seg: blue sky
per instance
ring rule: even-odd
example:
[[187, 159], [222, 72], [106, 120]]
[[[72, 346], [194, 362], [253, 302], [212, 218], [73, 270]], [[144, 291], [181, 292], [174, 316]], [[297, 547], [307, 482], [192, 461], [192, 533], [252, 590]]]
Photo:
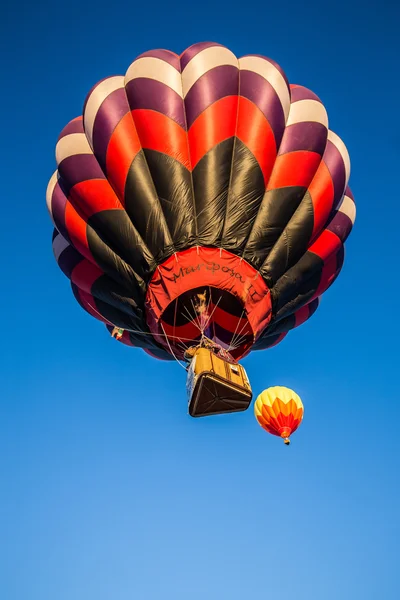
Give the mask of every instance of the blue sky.
[[[170, 3], [81, 2], [11, 4], [1, 19], [2, 93], [0, 98], [2, 141], [0, 152], [2, 171], [1, 283], [2, 343], [0, 410], [0, 597], [5, 600], [271, 600], [281, 596], [301, 600], [396, 600], [400, 526], [398, 358], [398, 224], [400, 213], [397, 182], [399, 158], [398, 97], [399, 9], [393, 2], [320, 2]], [[54, 146], [62, 126], [80, 113], [87, 90], [102, 77], [124, 72], [138, 53], [161, 46], [179, 52], [194, 42], [216, 40], [238, 54], [259, 53], [272, 57], [283, 67], [292, 83], [301, 83], [316, 92], [327, 106], [331, 128], [344, 139], [352, 159], [351, 185], [357, 204], [357, 223], [349, 239], [344, 269], [311, 321], [291, 334], [276, 349], [252, 355], [244, 362], [256, 393], [273, 384], [292, 386], [303, 398], [306, 417], [289, 450], [257, 426], [252, 412], [193, 421], [187, 415], [184, 372], [176, 365], [161, 363], [111, 340], [102, 326], [85, 314], [73, 299], [68, 283], [54, 261], [51, 248], [52, 229], [45, 203], [46, 184], [55, 167]]]

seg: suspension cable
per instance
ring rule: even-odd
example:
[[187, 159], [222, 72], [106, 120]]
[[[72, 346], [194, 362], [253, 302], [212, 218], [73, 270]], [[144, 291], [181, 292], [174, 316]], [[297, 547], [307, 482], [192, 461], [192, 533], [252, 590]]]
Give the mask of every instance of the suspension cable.
[[[166, 337], [167, 337], [164, 330], [164, 333], [155, 333], [145, 332], [140, 330], [136, 330], [123, 328], [121, 327], [125, 331], [139, 335], [155, 337], [153, 336]], [[181, 342], [185, 341], [192, 342], [192, 338], [182, 338], [173, 335], [172, 338], [176, 339]], [[90, 307], [93, 310], [103, 319], [108, 320], [89, 303], [87, 303]], [[109, 323], [115, 327], [117, 326], [109, 321]]]
[[166, 339], [170, 352], [176, 361], [185, 371], [186, 372], [187, 371], [187, 367], [182, 363], [179, 360], [176, 356], [172, 348], [168, 337], [165, 333], [165, 331], [162, 323], [160, 320], [160, 324], [166, 338]]

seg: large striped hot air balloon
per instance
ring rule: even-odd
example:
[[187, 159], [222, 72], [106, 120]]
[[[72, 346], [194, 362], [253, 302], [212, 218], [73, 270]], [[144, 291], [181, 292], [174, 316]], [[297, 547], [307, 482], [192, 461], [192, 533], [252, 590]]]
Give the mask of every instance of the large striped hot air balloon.
[[[106, 78], [92, 88], [84, 105], [83, 114], [70, 122], [61, 132], [56, 148], [57, 169], [47, 187], [47, 204], [54, 223], [53, 249], [60, 268], [70, 280], [75, 299], [92, 316], [105, 323], [111, 333], [118, 329], [117, 339], [129, 346], [138, 346], [159, 359], [182, 359], [188, 349], [205, 336], [238, 360], [253, 350], [263, 350], [280, 342], [290, 330], [305, 322], [315, 311], [321, 296], [341, 272], [344, 254], [343, 245], [355, 220], [355, 206], [348, 184], [351, 163], [343, 141], [329, 129], [327, 113], [320, 99], [310, 89], [289, 83], [282, 68], [269, 58], [252, 54], [238, 59], [229, 49], [215, 43], [199, 43], [179, 55], [163, 49], [142, 53], [123, 75]], [[196, 303], [203, 298], [201, 319]]]

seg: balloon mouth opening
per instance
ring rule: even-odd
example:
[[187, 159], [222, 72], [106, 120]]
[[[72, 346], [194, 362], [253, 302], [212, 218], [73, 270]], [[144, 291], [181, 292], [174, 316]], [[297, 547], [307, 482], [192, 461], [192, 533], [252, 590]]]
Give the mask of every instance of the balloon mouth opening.
[[285, 445], [290, 445], [290, 436], [292, 432], [290, 429], [286, 428], [281, 432], [281, 434], [280, 435], [283, 440]]
[[167, 305], [161, 316], [160, 323], [161, 331], [166, 335], [171, 346], [178, 357], [182, 358], [188, 348], [198, 345], [203, 337], [212, 341], [216, 346], [228, 351], [234, 359], [238, 360], [249, 351], [254, 341], [254, 334], [246, 314], [245, 308], [238, 298], [225, 290], [210, 286], [201, 286], [189, 290], [180, 295]]
[[145, 303], [147, 324], [157, 343], [177, 358], [182, 359], [187, 348], [197, 344], [204, 335], [230, 353], [235, 360], [239, 360], [245, 356], [270, 322], [272, 314], [271, 295], [268, 286], [258, 271], [243, 259], [223, 249], [198, 246], [177, 252], [157, 267], [148, 288]]

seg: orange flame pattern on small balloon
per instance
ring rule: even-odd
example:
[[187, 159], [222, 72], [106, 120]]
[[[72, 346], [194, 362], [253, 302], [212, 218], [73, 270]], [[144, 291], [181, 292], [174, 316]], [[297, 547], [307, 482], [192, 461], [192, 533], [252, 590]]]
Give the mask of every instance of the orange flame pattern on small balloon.
[[261, 427], [271, 434], [287, 439], [299, 426], [303, 418], [304, 408], [300, 397], [293, 391], [285, 387], [277, 386], [263, 391], [258, 397], [255, 403], [254, 408], [255, 416]]

